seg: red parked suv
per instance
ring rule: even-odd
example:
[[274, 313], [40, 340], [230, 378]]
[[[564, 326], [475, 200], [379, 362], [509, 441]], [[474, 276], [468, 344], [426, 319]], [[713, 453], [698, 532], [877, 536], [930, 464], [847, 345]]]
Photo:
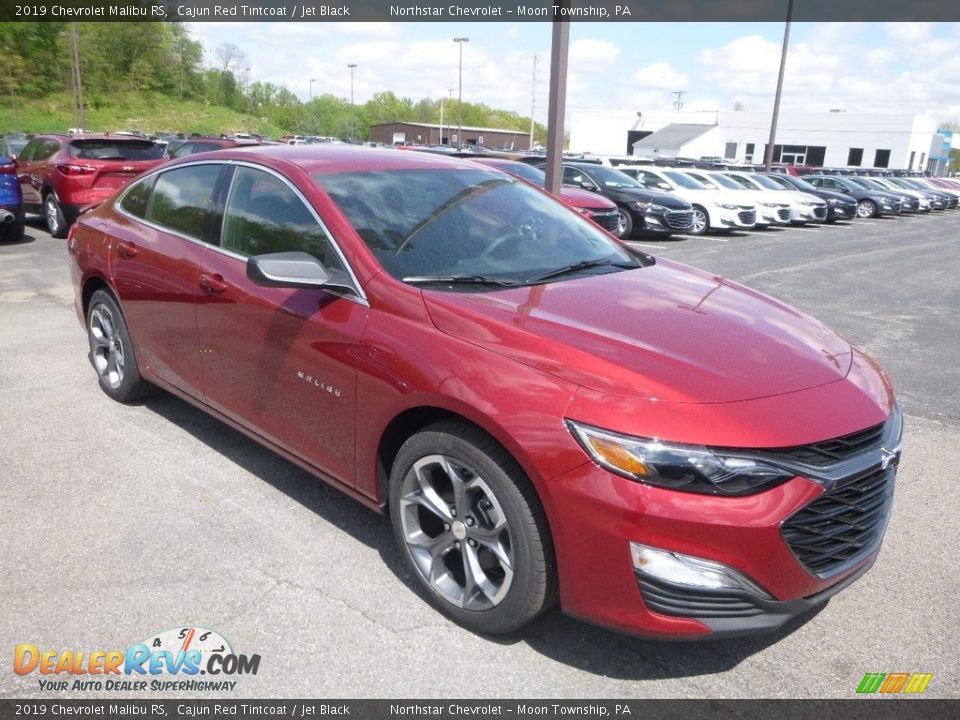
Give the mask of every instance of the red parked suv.
[[475, 632], [500, 633], [518, 629], [556, 601], [569, 614], [631, 633], [675, 639], [769, 631], [851, 584], [874, 563], [886, 528], [900, 453], [901, 417], [886, 375], [868, 356], [814, 319], [732, 281], [636, 251], [551, 196], [505, 173], [463, 160], [410, 152], [328, 145], [247, 148], [194, 155], [153, 170], [76, 223], [68, 242], [78, 315], [88, 335], [92, 366], [106, 395], [131, 402], [161, 387], [248, 435], [376, 511], [389, 513], [400, 553], [427, 598], [439, 609]]
[[22, 191], [25, 212], [44, 215], [50, 235], [60, 238], [65, 237], [70, 226], [84, 208], [102, 202], [137, 175], [163, 161], [163, 150], [161, 146], [149, 140], [129, 136], [84, 134], [76, 136], [60, 135], [42, 135], [34, 137], [24, 148], [17, 161], [17, 172]]

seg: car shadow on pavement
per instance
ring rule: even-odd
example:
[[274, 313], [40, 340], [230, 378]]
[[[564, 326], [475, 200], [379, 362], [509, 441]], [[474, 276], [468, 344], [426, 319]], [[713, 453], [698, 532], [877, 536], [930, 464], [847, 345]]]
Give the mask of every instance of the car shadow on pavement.
[[[621, 679], [638, 680], [692, 677], [727, 671], [795, 631], [824, 609], [822, 605], [790, 621], [778, 630], [761, 636], [704, 641], [673, 642], [642, 639], [604, 629], [564, 615], [558, 608], [553, 608], [519, 631], [504, 636], [483, 636], [491, 644], [510, 645], [522, 643], [551, 660], [592, 674]], [[266, 482], [326, 521], [379, 553], [386, 567], [413, 592], [423, 595], [416, 578], [407, 571], [396, 545], [389, 520], [372, 511], [241, 433], [173, 395], [165, 392], [143, 401], [141, 405], [182, 429], [247, 472]]]

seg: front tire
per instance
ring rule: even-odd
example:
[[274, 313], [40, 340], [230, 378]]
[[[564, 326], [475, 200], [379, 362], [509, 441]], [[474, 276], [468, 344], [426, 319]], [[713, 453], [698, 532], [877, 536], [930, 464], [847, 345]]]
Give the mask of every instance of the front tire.
[[125, 320], [113, 296], [105, 290], [96, 290], [91, 299], [87, 315], [87, 323], [91, 362], [97, 374], [101, 389], [114, 400], [125, 403], [139, 400], [155, 392], [156, 388], [141, 377]]
[[445, 421], [428, 427], [409, 438], [400, 449], [391, 471], [389, 500], [392, 525], [406, 563], [432, 605], [474, 633], [503, 634], [527, 624], [553, 602], [555, 580], [554, 555], [546, 520], [536, 492], [516, 462], [497, 442], [481, 430], [461, 422]]
[[709, 218], [705, 209], [698, 206], [693, 206], [693, 226], [690, 233], [694, 235], [703, 235], [709, 230]]
[[54, 191], [50, 191], [44, 199], [44, 216], [48, 230], [52, 237], [57, 238], [65, 238], [67, 233], [67, 224], [64, 214]]
[[863, 218], [869, 218], [877, 216], [877, 206], [872, 200], [863, 200], [858, 203], [857, 212], [858, 217]]
[[622, 207], [618, 207], [618, 218], [617, 227], [613, 234], [620, 239], [628, 239], [632, 236], [634, 225], [631, 213], [626, 209]]

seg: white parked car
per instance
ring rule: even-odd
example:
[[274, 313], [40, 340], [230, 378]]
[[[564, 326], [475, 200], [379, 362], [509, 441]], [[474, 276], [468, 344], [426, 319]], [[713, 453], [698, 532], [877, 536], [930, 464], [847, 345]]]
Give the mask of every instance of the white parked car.
[[679, 170], [637, 165], [620, 165], [617, 169], [631, 176], [650, 190], [670, 192], [690, 202], [693, 207], [694, 223], [692, 234], [702, 234], [708, 231], [727, 231], [753, 228], [757, 221], [757, 209], [756, 204], [735, 191], [723, 189], [702, 182]]
[[826, 202], [817, 196], [797, 190], [790, 190], [762, 175], [755, 173], [736, 171], [725, 171], [724, 174], [747, 187], [752, 187], [762, 191], [778, 194], [770, 197], [774, 200], [785, 200], [790, 204], [791, 214], [790, 219], [791, 223], [800, 225], [812, 222], [817, 223], [822, 223], [826, 221], [828, 210]]
[[756, 189], [741, 184], [732, 178], [718, 171], [713, 171], [684, 168], [681, 172], [703, 183], [707, 183], [719, 189], [736, 191], [744, 198], [742, 202], [747, 203], [754, 203], [757, 209], [756, 227], [763, 228], [773, 225], [785, 225], [790, 223], [792, 214], [790, 203], [771, 196], [769, 192]]

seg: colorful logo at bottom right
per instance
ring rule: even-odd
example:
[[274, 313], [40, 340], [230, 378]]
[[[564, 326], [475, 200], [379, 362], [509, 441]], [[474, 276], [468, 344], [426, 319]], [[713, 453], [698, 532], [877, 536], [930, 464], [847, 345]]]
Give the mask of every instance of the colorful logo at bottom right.
[[924, 692], [933, 677], [933, 673], [866, 673], [855, 691], [859, 694], [920, 694]]

